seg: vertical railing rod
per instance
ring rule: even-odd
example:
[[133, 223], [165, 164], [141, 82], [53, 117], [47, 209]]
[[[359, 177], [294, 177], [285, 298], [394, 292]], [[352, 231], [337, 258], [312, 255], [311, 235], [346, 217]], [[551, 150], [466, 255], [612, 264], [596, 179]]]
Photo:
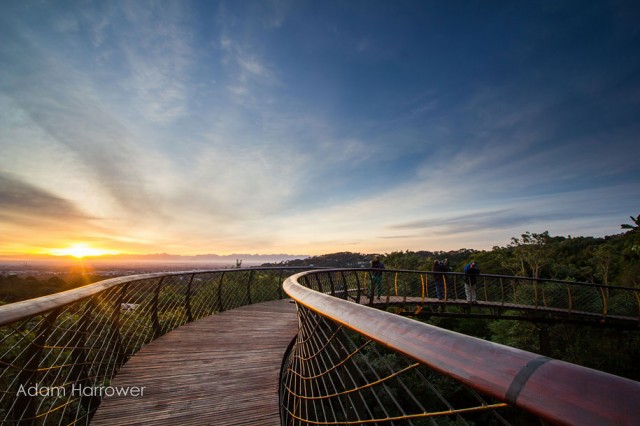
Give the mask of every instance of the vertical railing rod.
[[251, 289], [252, 281], [254, 270], [252, 269], [249, 274], [247, 281], [247, 305], [252, 304]]
[[356, 293], [356, 299], [358, 303], [361, 303], [361, 297], [363, 292], [361, 286], [357, 271], [355, 271], [351, 272], [355, 275], [356, 285], [357, 286]]
[[604, 291], [603, 287], [598, 287], [599, 290], [601, 295], [603, 304], [602, 321], [605, 321], [607, 316], [608, 311], [607, 298]]
[[[369, 301], [369, 305], [372, 306], [374, 302], [374, 296], [375, 288], [373, 277], [373, 271], [369, 271], [368, 273], [370, 278], [370, 283]], [[365, 276], [365, 283], [366, 281], [366, 274]]]
[[[78, 330], [72, 338], [71, 345], [73, 348], [72, 358], [74, 361], [71, 373], [71, 377], [74, 382], [78, 384], [80, 388], [91, 387], [92, 383], [88, 373], [87, 362], [88, 356], [87, 337], [90, 331], [89, 328], [92, 313], [95, 307], [93, 300], [88, 300], [78, 326]], [[92, 393], [87, 394], [83, 392], [80, 403], [87, 413], [91, 413], [99, 404], [102, 398]]]
[[18, 377], [18, 389], [16, 392], [17, 397], [14, 405], [12, 409], [13, 414], [11, 418], [18, 419], [18, 424], [35, 424], [35, 404], [38, 399], [29, 395], [29, 392], [19, 392], [20, 389], [34, 389], [37, 385], [37, 378], [40, 362], [45, 345], [54, 328], [55, 322], [63, 307], [58, 307], [46, 315], [43, 322], [37, 332], [35, 339], [29, 344], [29, 348], [26, 352], [25, 356], [27, 360]]
[[222, 297], [223, 282], [225, 274], [224, 270], [221, 274], [220, 279], [218, 285], [218, 312], [223, 312], [224, 310], [223, 302]]
[[321, 292], [319, 293], [324, 293], [322, 281], [320, 279], [320, 273], [316, 273], [318, 274], [314, 274], [316, 279], [317, 287], [316, 291]]
[[189, 322], [193, 322], [194, 318], [193, 317], [191, 306], [192, 287], [192, 283], [194, 279], [195, 275], [195, 273], [191, 275], [190, 280], [189, 280], [185, 296], [185, 308], [187, 316], [187, 321]]
[[159, 319], [159, 297], [162, 286], [165, 276], [162, 276], [158, 282], [155, 289], [154, 294], [152, 305], [152, 310], [151, 319], [152, 325], [154, 332], [154, 338], [157, 338], [163, 334], [163, 331]]
[[116, 362], [118, 366], [122, 365], [126, 360], [126, 352], [123, 347], [120, 319], [122, 305], [126, 293], [129, 287], [130, 283], [127, 283], [122, 286], [116, 299], [110, 321], [111, 330], [115, 337], [114, 350], [116, 353]]
[[335, 297], [336, 295], [335, 288], [335, 284], [333, 278], [333, 273], [328, 272], [328, 277], [330, 288], [330, 292], [331, 296]]
[[[347, 279], [345, 274], [343, 270], [340, 273], [341, 281], [339, 285], [339, 291], [343, 291], [343, 299], [348, 300], [349, 294], [349, 288]], [[639, 302], [640, 304], [640, 299]]]
[[487, 289], [487, 277], [483, 277], [483, 285], [484, 301], [489, 301]]
[[279, 276], [278, 279], [278, 288], [277, 293], [278, 291], [278, 297], [280, 300], [284, 298], [283, 293], [282, 285], [284, 281], [283, 278], [284, 270], [280, 270]]

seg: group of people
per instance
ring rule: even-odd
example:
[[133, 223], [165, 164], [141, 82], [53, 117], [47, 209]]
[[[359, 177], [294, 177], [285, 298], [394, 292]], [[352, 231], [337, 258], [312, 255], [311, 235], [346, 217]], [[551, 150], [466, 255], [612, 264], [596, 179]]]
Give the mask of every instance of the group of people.
[[[445, 300], [446, 296], [446, 285], [447, 273], [452, 272], [447, 258], [443, 260], [435, 260], [433, 264], [432, 269], [436, 292], [436, 296], [438, 300]], [[474, 260], [466, 265], [464, 269], [465, 277], [465, 294], [467, 303], [477, 304], [476, 288], [480, 271], [479, 265]], [[382, 292], [382, 271], [385, 267], [381, 260], [379, 255], [375, 255], [370, 266], [372, 270], [371, 274], [372, 288], [375, 292], [378, 299], [380, 299]]]

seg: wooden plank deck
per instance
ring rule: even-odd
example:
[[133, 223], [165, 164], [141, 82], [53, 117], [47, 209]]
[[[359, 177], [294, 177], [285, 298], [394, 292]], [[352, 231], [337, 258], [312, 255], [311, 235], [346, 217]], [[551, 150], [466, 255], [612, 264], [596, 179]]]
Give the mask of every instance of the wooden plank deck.
[[116, 424], [139, 425], [279, 425], [278, 377], [283, 356], [287, 347], [297, 332], [297, 319], [295, 306], [289, 299], [246, 306], [199, 320], [181, 327], [152, 342], [131, 358], [112, 382], [112, 387], [121, 388], [144, 387], [143, 396], [114, 396], [104, 398], [92, 421], [91, 425], [112, 425]]

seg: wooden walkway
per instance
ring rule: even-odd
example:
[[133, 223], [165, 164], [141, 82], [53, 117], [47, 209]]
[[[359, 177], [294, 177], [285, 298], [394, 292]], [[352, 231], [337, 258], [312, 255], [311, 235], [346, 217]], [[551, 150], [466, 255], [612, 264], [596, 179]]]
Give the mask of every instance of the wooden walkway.
[[287, 300], [250, 305], [199, 320], [181, 327], [152, 342], [131, 358], [114, 379], [111, 386], [119, 388], [144, 387], [143, 396], [105, 397], [91, 423], [97, 425], [125, 424], [130, 425], [279, 425], [278, 378], [284, 352], [297, 332], [297, 319], [295, 305]]

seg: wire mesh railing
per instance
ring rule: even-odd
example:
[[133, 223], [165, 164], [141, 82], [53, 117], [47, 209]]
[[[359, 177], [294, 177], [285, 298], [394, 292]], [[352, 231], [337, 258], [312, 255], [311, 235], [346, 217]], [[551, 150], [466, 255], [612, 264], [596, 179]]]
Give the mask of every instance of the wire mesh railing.
[[[305, 272], [289, 278], [284, 284], [285, 292], [297, 302], [300, 332], [282, 364], [280, 395], [282, 424], [291, 425], [393, 424], [408, 425], [493, 424], [538, 425], [545, 421], [555, 424], [593, 425], [634, 424], [640, 416], [640, 406], [637, 399], [640, 383], [612, 375], [445, 330], [363, 304], [385, 308], [395, 304], [395, 311], [429, 304], [466, 303], [463, 274], [448, 274], [448, 297], [440, 301], [429, 286], [433, 274], [413, 271], [385, 271], [379, 301], [377, 288], [371, 286], [371, 271], [359, 269]], [[598, 286], [494, 276], [484, 276], [476, 283], [479, 302], [512, 305], [533, 310], [540, 308], [604, 316], [603, 306], [588, 299], [599, 295], [605, 306], [618, 294], [607, 293]], [[617, 312], [633, 318], [638, 313], [631, 310]], [[557, 296], [562, 290], [567, 294], [563, 302]]]
[[[388, 424], [527, 424], [531, 414], [553, 420], [556, 414], [540, 411], [541, 400], [551, 393], [555, 401], [547, 401], [549, 406], [561, 406], [586, 415], [582, 424], [608, 424], [611, 415], [607, 408], [613, 398], [623, 405], [615, 424], [624, 424], [632, 415], [640, 418], [637, 407], [638, 384], [591, 370], [585, 375], [583, 370], [543, 357], [452, 334], [444, 330], [415, 328], [416, 321], [351, 303], [341, 299], [414, 314], [441, 306], [455, 305], [465, 315], [473, 305], [466, 303], [465, 280], [463, 274], [449, 273], [442, 277], [442, 300], [437, 295], [438, 276], [428, 272], [385, 270], [379, 284], [372, 285], [370, 270], [326, 270], [299, 275], [293, 279], [316, 291], [291, 294], [299, 305], [300, 335], [286, 360], [281, 389], [282, 414], [285, 424], [356, 424], [384, 422]], [[301, 268], [254, 268], [138, 275], [107, 280], [70, 291], [0, 307], [0, 420], [2, 424], [88, 424], [103, 397], [116, 390], [109, 385], [120, 367], [145, 344], [187, 322], [244, 305], [286, 297], [281, 285], [285, 277]], [[638, 324], [640, 299], [637, 290], [580, 283], [484, 275], [476, 283], [477, 300], [481, 306], [568, 316], [621, 325]], [[532, 374], [552, 371], [546, 375], [568, 378], [569, 387]], [[594, 396], [587, 392], [576, 396], [575, 388], [605, 389]], [[597, 406], [610, 417], [603, 417], [584, 406]]]
[[283, 298], [282, 281], [290, 274], [296, 272], [296, 268], [250, 268], [174, 273], [161, 273], [115, 278], [65, 292], [26, 301], [0, 306], [0, 424], [88, 424], [103, 397], [121, 391], [110, 386], [111, 380], [126, 361], [146, 344], [167, 332], [191, 321], [248, 304]]
[[637, 329], [640, 325], [640, 289], [578, 282], [510, 276], [490, 275], [480, 275], [471, 287], [464, 273], [437, 273], [421, 271], [384, 270], [380, 279], [372, 280], [372, 270], [360, 269], [350, 270], [346, 269], [328, 274], [326, 280], [320, 280], [321, 274], [305, 277], [304, 285], [318, 291], [370, 305], [394, 306], [401, 313], [442, 312], [444, 307], [455, 305], [467, 313], [474, 301], [484, 307], [493, 309], [494, 316], [517, 317], [517, 312], [526, 312], [526, 320], [536, 319], [531, 315], [536, 314], [541, 317], [572, 319], [578, 322], [588, 322]]

